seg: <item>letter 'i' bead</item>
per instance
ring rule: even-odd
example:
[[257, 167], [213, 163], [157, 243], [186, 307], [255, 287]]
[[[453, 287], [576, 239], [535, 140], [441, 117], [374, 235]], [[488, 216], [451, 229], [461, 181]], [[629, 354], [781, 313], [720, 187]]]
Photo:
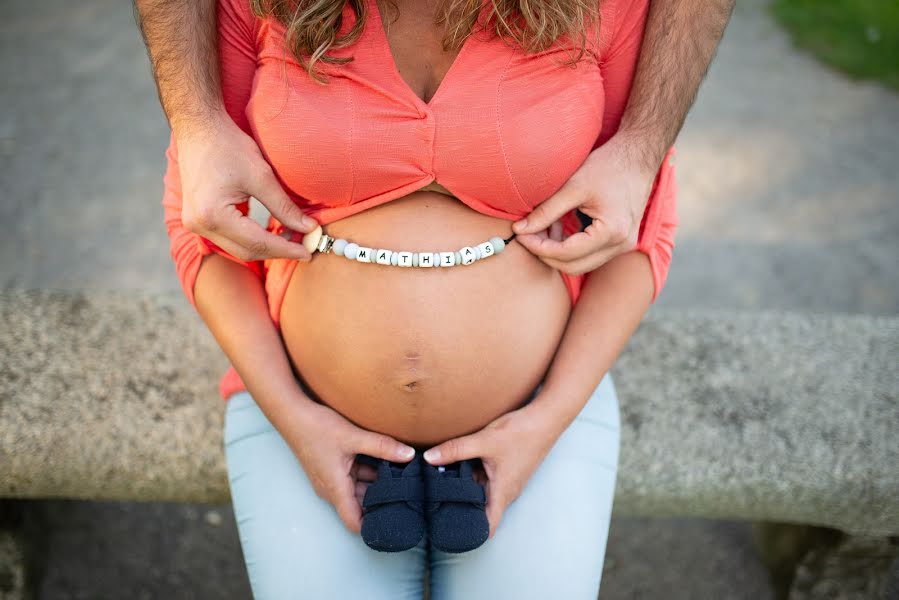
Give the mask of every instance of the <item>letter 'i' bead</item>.
[[455, 265], [455, 257], [453, 252], [439, 252], [440, 260], [440, 265], [443, 267], [450, 267]]

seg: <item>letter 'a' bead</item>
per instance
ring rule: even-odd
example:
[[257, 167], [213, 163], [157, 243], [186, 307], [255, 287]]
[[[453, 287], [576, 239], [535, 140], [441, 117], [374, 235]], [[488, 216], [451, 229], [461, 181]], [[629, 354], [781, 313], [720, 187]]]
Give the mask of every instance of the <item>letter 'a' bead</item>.
[[398, 252], [398, 266], [403, 267], [409, 267], [413, 266], [413, 252]]
[[418, 254], [417, 261], [419, 267], [434, 267], [433, 252], [422, 252]]
[[498, 237], [493, 237], [488, 241], [492, 244], [495, 253], [499, 253], [503, 251], [505, 247], [505, 242], [502, 238]]
[[376, 258], [376, 264], [389, 265], [391, 264], [391, 257], [392, 251], [384, 249], [380, 249], [377, 253]]
[[494, 254], [494, 249], [491, 243], [489, 241], [478, 245], [477, 248], [480, 253], [480, 258], [486, 258]]
[[455, 265], [455, 256], [453, 252], [439, 252], [440, 262], [441, 267], [450, 267]]
[[463, 265], [468, 265], [474, 262], [477, 258], [474, 248], [470, 247], [464, 247], [459, 250]]

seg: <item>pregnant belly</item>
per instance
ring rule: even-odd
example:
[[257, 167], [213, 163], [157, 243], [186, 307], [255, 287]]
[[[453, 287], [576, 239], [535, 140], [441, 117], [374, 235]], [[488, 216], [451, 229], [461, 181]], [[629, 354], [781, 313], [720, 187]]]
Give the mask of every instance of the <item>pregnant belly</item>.
[[[362, 428], [386, 434], [411, 445], [426, 446], [481, 429], [497, 417], [520, 406], [542, 380], [556, 352], [571, 311], [571, 302], [561, 275], [513, 240], [502, 253], [471, 264], [445, 268], [407, 268], [355, 262], [333, 254], [315, 253], [310, 263], [298, 263], [289, 283], [280, 312], [281, 334], [294, 367], [315, 400], [331, 407]], [[370, 247], [414, 251], [447, 251], [478, 244], [496, 235], [506, 239], [512, 234], [511, 221], [478, 213], [454, 198], [437, 192], [421, 191], [325, 225], [326, 233]]]

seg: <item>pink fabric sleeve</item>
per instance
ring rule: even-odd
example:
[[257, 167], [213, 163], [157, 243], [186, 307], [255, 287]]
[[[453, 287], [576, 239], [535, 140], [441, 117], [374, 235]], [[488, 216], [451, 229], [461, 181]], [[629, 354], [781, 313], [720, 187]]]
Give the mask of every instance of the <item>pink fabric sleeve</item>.
[[[601, 24], [600, 43], [600, 68], [604, 84], [605, 105], [602, 129], [595, 146], [600, 146], [611, 138], [617, 131], [626, 108], [642, 43], [649, 8], [650, 0], [609, 0], [610, 10], [603, 10], [602, 17], [607, 23]], [[676, 200], [677, 190], [673, 160], [676, 152], [673, 146], [666, 151], [652, 186], [639, 231], [637, 250], [647, 254], [651, 265], [654, 283], [653, 304], [658, 297], [666, 281], [675, 244], [675, 234], [678, 221]]]
[[[255, 16], [251, 13], [248, 0], [219, 0], [217, 11], [219, 43], [219, 54], [224, 105], [229, 115], [242, 130], [250, 135], [250, 127], [244, 111], [250, 95], [256, 66], [255, 35]], [[183, 290], [190, 304], [196, 308], [194, 286], [203, 257], [214, 252], [245, 266], [261, 278], [263, 274], [262, 261], [242, 261], [207, 239], [186, 229], [181, 222], [182, 206], [182, 191], [176, 142], [172, 132], [166, 154], [167, 166], [164, 178], [164, 192], [162, 200], [165, 224], [170, 243], [170, 252]], [[249, 202], [237, 204], [238, 209], [246, 215], [249, 209]]]

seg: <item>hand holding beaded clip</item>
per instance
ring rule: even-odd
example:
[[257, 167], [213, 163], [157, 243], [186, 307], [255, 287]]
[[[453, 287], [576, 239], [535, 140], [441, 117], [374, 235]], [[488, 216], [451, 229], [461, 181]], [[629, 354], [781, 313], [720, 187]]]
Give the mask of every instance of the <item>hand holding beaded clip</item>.
[[465, 246], [456, 251], [436, 252], [409, 252], [365, 247], [341, 238], [334, 238], [324, 233], [320, 225], [312, 231], [304, 235], [302, 242], [305, 248], [311, 253], [318, 251], [324, 253], [332, 253], [359, 262], [406, 267], [448, 267], [460, 265], [468, 265], [474, 262], [502, 252], [506, 244], [514, 238], [515, 234], [506, 239], [496, 236], [476, 246]]

